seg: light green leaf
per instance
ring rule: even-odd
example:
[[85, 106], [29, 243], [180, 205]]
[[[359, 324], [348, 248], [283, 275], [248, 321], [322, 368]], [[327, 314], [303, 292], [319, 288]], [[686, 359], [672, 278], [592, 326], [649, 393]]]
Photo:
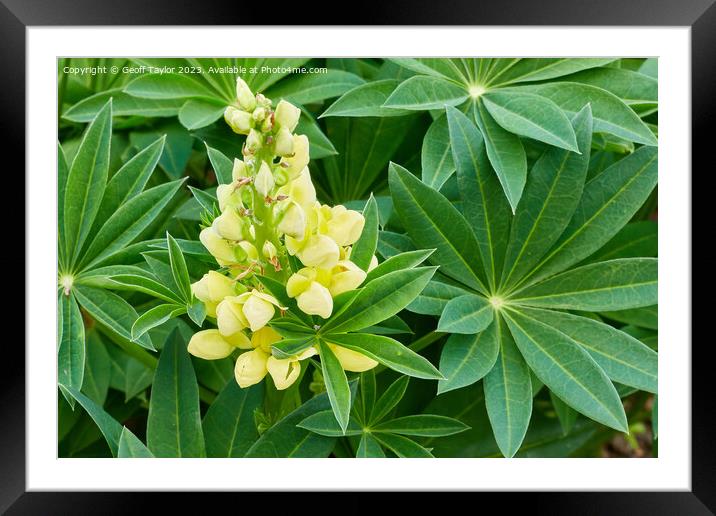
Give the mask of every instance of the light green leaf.
[[441, 272], [485, 294], [487, 292], [481, 277], [483, 271], [479, 258], [478, 244], [467, 222], [449, 200], [423, 183], [405, 169], [391, 162], [389, 177], [389, 182], [395, 208], [414, 243], [420, 248], [436, 248], [430, 259], [432, 263], [440, 265]]
[[386, 458], [379, 442], [369, 433], [363, 433], [359, 445], [356, 455], [357, 458]]
[[[526, 58], [515, 61], [508, 62], [506, 66], [499, 67], [496, 73], [488, 77], [488, 85], [495, 86], [523, 82], [539, 81], [564, 76], [581, 70], [605, 65], [615, 60], [614, 58], [546, 58], [542, 59]], [[505, 58], [498, 61], [511, 61]]]
[[221, 184], [231, 184], [233, 180], [232, 177], [233, 163], [231, 160], [218, 150], [211, 147], [205, 143], [207, 154], [214, 170], [217, 180]]
[[380, 423], [370, 429], [375, 432], [386, 433], [384, 432], [411, 436], [438, 437], [452, 435], [468, 430], [468, 426], [456, 419], [438, 415], [423, 414], [419, 415], [414, 415], [404, 416]]
[[178, 114], [178, 118], [181, 124], [189, 130], [195, 130], [209, 125], [222, 118], [226, 107], [225, 103], [216, 102], [200, 99], [189, 99], [181, 108]]
[[506, 315], [507, 322], [523, 357], [540, 380], [552, 391], [570, 406], [587, 416], [610, 427], [623, 432], [627, 432], [627, 418], [616, 390], [605, 373], [590, 356], [571, 338], [548, 325], [528, 317], [519, 312], [511, 310]]
[[447, 117], [441, 116], [434, 120], [424, 137], [421, 152], [421, 157], [422, 173], [421, 178], [424, 183], [438, 191], [452, 175], [455, 170], [455, 166], [450, 145], [450, 135], [448, 129], [448, 122]]
[[319, 118], [332, 116], [351, 117], [378, 117], [403, 116], [413, 111], [401, 109], [390, 109], [382, 106], [399, 84], [399, 80], [388, 79], [370, 82], [351, 89], [334, 102], [328, 109], [321, 114]]
[[586, 184], [579, 204], [572, 218], [559, 239], [548, 253], [525, 279], [532, 283], [565, 269], [590, 255], [609, 241], [631, 218], [646, 200], [656, 184], [658, 165], [656, 148], [641, 147], [631, 155], [618, 161]]
[[612, 93], [629, 105], [656, 104], [658, 100], [658, 81], [654, 78], [639, 72], [618, 68], [592, 68], [567, 76], [563, 80], [596, 86]]
[[338, 359], [325, 341], [321, 341], [320, 350], [322, 373], [330, 403], [335, 417], [344, 433], [348, 427], [351, 405], [351, 395], [350, 390], [345, 372]]
[[418, 297], [405, 308], [408, 310], [415, 313], [427, 315], [441, 315], [445, 308], [448, 302], [454, 298], [471, 293], [467, 290], [454, 284], [453, 281], [437, 274], [426, 286]]
[[455, 106], [463, 103], [469, 96], [466, 88], [459, 86], [452, 82], [438, 77], [422, 76], [418, 75], [411, 77], [397, 86], [382, 106], [395, 109], [417, 110], [444, 109], [445, 106]]
[[514, 212], [522, 194], [525, 185], [527, 173], [527, 166], [525, 150], [518, 137], [502, 128], [492, 117], [487, 110], [483, 101], [479, 98], [474, 108], [475, 120], [483, 136], [489, 160], [496, 173], [510, 206]]
[[433, 250], [419, 250], [415, 251], [410, 251], [392, 256], [380, 264], [368, 273], [364, 282], [366, 284], [386, 274], [400, 270], [413, 268], [419, 265], [427, 259], [433, 252]]
[[426, 449], [408, 438], [393, 434], [385, 433], [380, 433], [373, 436], [376, 440], [389, 449], [399, 457], [404, 458], [433, 458], [432, 454]]
[[658, 354], [635, 338], [613, 327], [595, 320], [562, 312], [521, 308], [520, 312], [524, 317], [534, 319], [548, 325], [566, 335], [586, 350], [612, 381], [650, 392], [657, 392]]
[[381, 421], [390, 414], [404, 396], [411, 377], [405, 376], [400, 376], [387, 388], [374, 405], [372, 415], [369, 420], [371, 424], [377, 423]]
[[[81, 313], [74, 295], [59, 294], [59, 309], [61, 332], [58, 354], [58, 383], [80, 390], [82, 386], [85, 368], [85, 331]], [[74, 402], [71, 397], [66, 396], [69, 403], [74, 407]]]
[[111, 120], [112, 106], [110, 100], [100, 111], [85, 132], [69, 171], [65, 188], [64, 209], [64, 228], [66, 255], [69, 267], [74, 264], [89, 233], [101, 202], [107, 181], [111, 133]]
[[363, 79], [357, 75], [343, 70], [329, 69], [326, 73], [294, 74], [279, 82], [266, 91], [265, 95], [276, 101], [282, 98], [294, 103], [309, 104], [340, 96], [352, 89], [365, 83]]
[[111, 97], [113, 104], [113, 116], [171, 117], [177, 115], [184, 101], [175, 99], [147, 99], [134, 97], [125, 93], [119, 88], [100, 92], [85, 98], [75, 104], [65, 111], [61, 118], [75, 122], [85, 123], [90, 122], [107, 102]]
[[518, 349], [503, 320], [499, 318], [493, 325], [499, 353], [494, 366], [484, 378], [483, 385], [487, 412], [494, 436], [500, 450], [505, 457], [513, 457], [519, 449], [524, 439], [532, 414], [532, 401], [533, 395], [530, 371]]
[[610, 311], [600, 312], [603, 316], [618, 322], [655, 330], [658, 330], [658, 305], [615, 311]]
[[120, 435], [118, 449], [118, 458], [153, 458], [154, 456], [144, 444], [130, 431], [125, 427], [123, 427]]
[[350, 260], [363, 270], [367, 271], [377, 246], [378, 236], [378, 226], [379, 222], [378, 215], [378, 205], [372, 193], [363, 210], [363, 216], [365, 220], [364, 228], [358, 241], [353, 245], [350, 257]]
[[443, 379], [442, 375], [428, 360], [414, 352], [399, 342], [387, 336], [364, 334], [342, 334], [334, 333], [322, 335], [322, 340], [360, 353], [375, 360], [391, 369], [410, 376], [426, 379]]
[[192, 298], [191, 287], [191, 281], [188, 272], [186, 263], [181, 249], [174, 238], [167, 232], [166, 236], [171, 269], [174, 280], [179, 289], [184, 301], [188, 302]]
[[205, 98], [221, 100], [217, 95], [200, 82], [189, 75], [183, 75], [170, 73], [162, 74], [151, 73], [142, 75], [133, 80], [125, 87], [124, 91], [128, 94], [136, 97], [158, 99], [199, 98]]
[[501, 285], [506, 288], [514, 284], [532, 269], [556, 241], [567, 225], [578, 204], [583, 189], [589, 163], [592, 128], [592, 119], [589, 106], [585, 106], [572, 120], [582, 154], [555, 148], [548, 149], [537, 161], [531, 171], [520, 203], [517, 208], [511, 227], [510, 238], [506, 253]]
[[378, 323], [396, 314], [416, 298], [431, 278], [435, 271], [435, 267], [419, 267], [417, 268], [401, 270], [389, 273], [369, 283], [358, 290], [352, 300], [334, 314], [322, 328], [323, 332], [337, 333], [360, 330]]
[[447, 108], [447, 116], [453, 159], [457, 169], [457, 179], [460, 196], [464, 202], [463, 211], [476, 237], [487, 277], [488, 285], [494, 289], [497, 285], [507, 242], [511, 217], [511, 209], [505, 197], [500, 183], [487, 157], [484, 139], [474, 122], [454, 108]]
[[332, 410], [325, 410], [312, 415], [300, 422], [297, 426], [326, 437], [356, 436], [361, 434], [362, 430], [354, 418], [350, 418], [349, 424], [345, 432], [340, 426]]
[[264, 383], [262, 382], [248, 388], [240, 388], [234, 380], [230, 379], [224, 388], [209, 408], [202, 423], [206, 446], [207, 456], [224, 458], [233, 457], [243, 457], [250, 447], [259, 437], [254, 420], [254, 412], [261, 407], [264, 397]]
[[448, 79], [459, 84], [463, 84], [467, 85], [469, 81], [466, 75], [466, 70], [464, 64], [466, 60], [462, 59], [430, 58], [391, 58], [390, 61], [416, 73], [435, 77]]
[[620, 310], [657, 304], [658, 290], [658, 258], [626, 258], [586, 265], [557, 275], [542, 282], [522, 290], [515, 295], [515, 302], [538, 307], [568, 309], [589, 311]]
[[485, 106], [496, 122], [507, 131], [571, 151], [577, 152], [585, 148], [578, 146], [575, 134], [569, 119], [559, 107], [550, 100], [535, 94], [515, 92], [502, 92], [498, 90], [493, 92], [489, 92], [481, 97]]
[[147, 445], [156, 457], [206, 457], [199, 407], [199, 393], [195, 375], [186, 347], [186, 342], [176, 328], [168, 339], [161, 353], [153, 382], [147, 422]]
[[[134, 308], [122, 298], [115, 294], [102, 289], [80, 285], [76, 285], [73, 291], [78, 301], [93, 318], [124, 339], [131, 340], [131, 328], [138, 315]], [[136, 341], [139, 345], [150, 350], [155, 350], [149, 337], [145, 334]]]
[[499, 321], [495, 321], [484, 330], [476, 334], [454, 334], [448, 338], [442, 350], [439, 369], [446, 379], [438, 382], [438, 395], [443, 393], [473, 384], [482, 378], [491, 371], [495, 364], [499, 353]]
[[[130, 273], [109, 275], [107, 284], [97, 284], [86, 280], [84, 275], [81, 282], [93, 286], [100, 286], [111, 289], [122, 289], [138, 291], [174, 304], [183, 302], [180, 296], [162, 284], [150, 273], [136, 267], [144, 273], [142, 274]], [[100, 268], [93, 271], [103, 270], [107, 268]], [[129, 268], [133, 266], [125, 266]]]
[[595, 132], [606, 132], [627, 140], [651, 146], [657, 145], [657, 139], [648, 127], [631, 108], [615, 95], [603, 89], [591, 85], [567, 82], [561, 82], [519, 87], [517, 90], [538, 94], [551, 100], [570, 115], [579, 111], [587, 104], [591, 104]]
[[481, 332], [491, 324], [494, 316], [494, 310], [492, 304], [485, 298], [481, 296], [468, 294], [451, 299], [447, 304], [439, 320], [437, 330], [442, 332], [462, 334], [475, 334]]
[[148, 310], [138, 317], [132, 326], [131, 330], [132, 340], [136, 340], [153, 328], [160, 325], [173, 318], [181, 314], [186, 313], [186, 306], [175, 304], [162, 304]]

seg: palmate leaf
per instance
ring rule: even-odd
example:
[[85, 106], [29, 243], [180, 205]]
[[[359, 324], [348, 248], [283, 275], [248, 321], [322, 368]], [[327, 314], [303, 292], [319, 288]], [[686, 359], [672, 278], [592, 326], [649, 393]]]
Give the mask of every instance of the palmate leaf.
[[125, 427], [123, 427], [120, 435], [118, 449], [118, 458], [153, 458], [154, 456], [144, 444], [130, 431]]
[[391, 272], [406, 269], [413, 268], [424, 262], [433, 252], [433, 250], [417, 250], [398, 254], [392, 256], [380, 264], [368, 273], [364, 283], [366, 284], [374, 280]]
[[380, 422], [386, 418], [393, 410], [404, 396], [408, 386], [410, 378], [407, 376], [401, 376], [390, 385], [381, 395], [373, 407], [372, 414], [369, 420], [371, 424]]
[[371, 82], [357, 86], [347, 92], [338, 99], [325, 111], [318, 118], [333, 116], [352, 117], [383, 117], [402, 116], [413, 112], [409, 110], [383, 107], [385, 102], [400, 83], [400, 81], [392, 79], [387, 79]]
[[84, 374], [81, 391], [96, 403], [100, 405], [103, 405], [107, 397], [110, 380], [111, 370], [112, 364], [111, 359], [102, 340], [97, 331], [90, 331], [87, 335], [85, 348], [85, 365]]
[[421, 157], [422, 173], [421, 178], [423, 182], [434, 189], [439, 190], [455, 171], [455, 166], [450, 145], [450, 136], [448, 128], [448, 120], [446, 116], [441, 116], [435, 119], [426, 133], [422, 144]]
[[312, 415], [300, 422], [297, 426], [305, 429], [317, 434], [328, 437], [336, 437], [361, 435], [362, 430], [355, 418], [351, 417], [348, 425], [345, 431], [339, 424], [332, 410], [327, 410]]
[[472, 294], [469, 290], [459, 285], [459, 283], [451, 280], [443, 276], [436, 274], [433, 279], [429, 282], [418, 297], [405, 308], [408, 310], [415, 313], [427, 315], [441, 315], [448, 302], [455, 297]]
[[113, 104], [113, 116], [171, 117], [177, 115], [182, 105], [182, 101], [174, 99], [148, 99], [135, 97], [123, 92], [121, 87], [115, 89], [99, 92], [84, 99], [70, 107], [62, 114], [62, 118], [75, 122], [85, 123], [92, 121], [111, 97]]
[[546, 58], [542, 59], [527, 58], [523, 59], [495, 59], [499, 62], [487, 76], [487, 84], [492, 87], [523, 82], [534, 82], [561, 77], [582, 70], [605, 65], [616, 59], [610, 58], [581, 58], [577, 59], [569, 58]]
[[399, 84], [386, 100], [382, 107], [409, 110], [419, 110], [442, 109], [446, 106], [453, 106], [461, 104], [469, 97], [467, 90], [463, 87], [442, 78], [418, 75], [410, 78]]
[[131, 329], [131, 334], [132, 340], [136, 340], [153, 328], [160, 325], [173, 318], [181, 314], [186, 313], [187, 309], [186, 306], [175, 304], [162, 304], [150, 309], [137, 318]]
[[379, 442], [369, 433], [362, 433], [356, 455], [357, 458], [385, 458], [385, 455]]
[[227, 105], [224, 102], [201, 99], [190, 99], [184, 103], [178, 113], [178, 118], [181, 124], [189, 130], [195, 130], [209, 125], [220, 119], [223, 115]]
[[485, 330], [474, 334], [453, 334], [447, 340], [441, 352], [439, 370], [447, 378], [438, 382], [438, 394], [446, 392], [473, 384], [482, 378], [494, 368], [500, 348], [499, 321], [493, 321]]
[[376, 433], [373, 436], [377, 441], [390, 450], [397, 456], [403, 458], [432, 458], [433, 456], [430, 451], [410, 439], [399, 435], [388, 433]]
[[437, 331], [446, 332], [456, 334], [475, 334], [481, 332], [491, 324], [494, 316], [494, 309], [489, 300], [481, 296], [470, 294], [457, 297], [450, 300], [444, 308], [438, 324]]
[[125, 86], [124, 91], [131, 96], [153, 99], [174, 99], [205, 98], [210, 99], [219, 97], [217, 93], [198, 80], [187, 74], [180, 74], [168, 73], [164, 74], [154, 73], [148, 73], [138, 77]]

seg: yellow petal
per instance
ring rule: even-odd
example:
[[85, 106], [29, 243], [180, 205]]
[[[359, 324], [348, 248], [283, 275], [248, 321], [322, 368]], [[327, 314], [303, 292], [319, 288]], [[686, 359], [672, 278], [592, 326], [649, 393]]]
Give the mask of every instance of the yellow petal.
[[243, 206], [239, 192], [233, 184], [222, 184], [217, 187], [217, 197], [220, 211], [223, 211], [230, 207], [233, 208], [238, 208]]
[[369, 272], [376, 268], [379, 264], [376, 255], [373, 255], [370, 261], [368, 268], [368, 272]]
[[351, 245], [358, 240], [362, 232], [365, 222], [363, 215], [354, 210], [348, 210], [344, 207], [339, 205], [333, 208], [331, 218], [327, 223], [327, 229], [326, 234], [330, 237], [340, 246], [344, 246]]
[[305, 291], [309, 287], [312, 282], [312, 280], [299, 272], [292, 275], [287, 282], [286, 287], [286, 292], [289, 297], [294, 298]]
[[328, 289], [319, 283], [314, 281], [309, 286], [306, 290], [297, 296], [297, 303], [299, 308], [305, 313], [311, 315], [318, 315], [325, 319], [331, 316], [333, 305], [333, 300]]
[[296, 254], [305, 266], [329, 269], [333, 268], [337, 264], [339, 257], [339, 248], [335, 241], [324, 235], [312, 235], [308, 240], [305, 246], [296, 253]]
[[279, 156], [289, 156], [293, 154], [293, 149], [294, 143], [293, 136], [291, 133], [291, 131], [286, 128], [281, 128], [275, 138], [274, 145], [274, 153]]
[[227, 207], [222, 214], [214, 219], [212, 226], [218, 235], [223, 238], [229, 240], [239, 241], [244, 239], [243, 222], [235, 209], [231, 207]]
[[309, 143], [308, 138], [304, 135], [293, 135], [293, 155], [289, 157], [283, 158], [283, 162], [287, 165], [284, 169], [288, 173], [289, 178], [293, 179], [297, 177], [301, 172], [309, 163]]
[[232, 106], [226, 108], [224, 114], [224, 118], [226, 122], [235, 133], [240, 134], [248, 134], [251, 128], [251, 118], [250, 114], [242, 110], [240, 110]]
[[265, 197], [269, 195], [274, 187], [275, 183], [270, 167], [265, 161], [263, 161], [254, 180], [254, 187], [258, 193]]
[[253, 111], [256, 106], [256, 99], [254, 95], [250, 89], [247, 83], [241, 78], [237, 78], [236, 87], [236, 94], [237, 100], [242, 109], [246, 111]]
[[189, 353], [199, 358], [210, 360], [222, 359], [230, 355], [234, 348], [234, 346], [220, 335], [219, 331], [214, 329], [210, 329], [197, 332], [191, 338], [188, 345], [188, 349]]
[[318, 350], [315, 347], [311, 346], [311, 347], [305, 350], [296, 357], [297, 360], [303, 360], [310, 357], [314, 356], [318, 354]]
[[331, 295], [334, 297], [344, 292], [358, 288], [367, 276], [366, 272], [361, 269], [352, 262], [347, 261], [340, 261], [334, 269], [329, 288]]
[[310, 209], [316, 202], [316, 191], [311, 179], [310, 173], [308, 168], [304, 167], [298, 176], [290, 184], [287, 195], [306, 211]]
[[335, 354], [344, 370], [355, 372], [364, 372], [378, 365], [378, 362], [362, 354], [352, 350], [332, 344], [328, 344], [330, 348]]
[[191, 285], [191, 290], [194, 296], [198, 299], [204, 302], [212, 300], [211, 299], [208, 286], [209, 274], [204, 274], [204, 276], [198, 281], [192, 284]]
[[271, 345], [283, 339], [284, 338], [269, 326], [265, 326], [252, 334], [251, 341], [251, 346], [255, 348], [260, 348], [267, 353], [271, 353]]
[[290, 132], [294, 130], [298, 122], [301, 113], [300, 109], [285, 100], [281, 100], [276, 107], [274, 117], [276, 124], [280, 127], [285, 128]]
[[306, 228], [306, 217], [304, 211], [299, 204], [290, 200], [277, 227], [280, 233], [287, 235], [293, 238], [301, 238], [304, 236]]
[[300, 374], [301, 366], [297, 360], [287, 359], [277, 359], [270, 355], [267, 361], [267, 369], [272, 378], [277, 390], [283, 390], [291, 386], [296, 380]]
[[232, 170], [232, 181], [238, 181], [248, 176], [247, 166], [245, 162], [235, 157]]
[[217, 261], [221, 265], [225, 265], [236, 262], [232, 246], [215, 231], [213, 227], [207, 227], [201, 231], [199, 238], [204, 246]]
[[219, 303], [216, 310], [217, 316], [217, 323], [219, 331], [223, 336], [230, 336], [235, 334], [248, 326], [248, 322], [241, 309], [241, 303], [238, 302], [238, 297], [228, 297]]
[[249, 324], [251, 331], [257, 331], [266, 325], [274, 315], [275, 311], [273, 304], [256, 295], [251, 295], [243, 305], [242, 311]]
[[224, 337], [223, 338], [233, 346], [240, 349], [254, 349], [251, 341], [242, 330], [232, 335]]
[[220, 302], [226, 297], [235, 295], [234, 281], [231, 279], [216, 271], [209, 271], [205, 276], [207, 279], [207, 288], [209, 296], [209, 301]]
[[240, 355], [236, 362], [234, 372], [236, 381], [241, 388], [245, 388], [258, 383], [267, 375], [267, 362], [269, 355], [264, 352], [260, 349], [255, 349]]

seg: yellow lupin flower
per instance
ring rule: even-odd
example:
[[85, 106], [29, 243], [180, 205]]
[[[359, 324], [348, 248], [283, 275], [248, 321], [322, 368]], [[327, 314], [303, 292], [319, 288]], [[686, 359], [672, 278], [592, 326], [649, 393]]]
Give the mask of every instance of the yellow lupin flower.
[[360, 353], [334, 344], [328, 344], [328, 345], [335, 355], [343, 368], [345, 370], [353, 372], [363, 372], [371, 369], [377, 366], [378, 362]]
[[244, 222], [235, 209], [231, 207], [226, 207], [222, 214], [214, 219], [212, 225], [217, 234], [223, 238], [229, 240], [239, 241], [245, 239], [244, 228]]
[[352, 262], [348, 260], [340, 260], [331, 272], [331, 279], [328, 288], [332, 296], [336, 296], [344, 292], [355, 289], [365, 280], [367, 273]]
[[225, 110], [224, 115], [224, 119], [233, 131], [238, 134], [248, 134], [251, 129], [251, 116], [248, 112], [238, 109], [233, 106], [228, 106]]
[[248, 327], [254, 332], [264, 327], [275, 314], [275, 307], [285, 310], [273, 296], [254, 290], [239, 295], [225, 298], [217, 307], [217, 321], [220, 333], [227, 336], [232, 335]]
[[222, 184], [217, 187], [216, 192], [220, 211], [224, 211], [227, 207], [238, 208], [243, 206], [240, 193], [233, 184]]
[[254, 180], [254, 184], [256, 191], [264, 197], [268, 196], [274, 187], [275, 181], [269, 165], [265, 161], [262, 162], [258, 172]]
[[245, 162], [235, 157], [232, 169], [232, 181], [236, 182], [249, 176], [247, 166]]
[[275, 138], [274, 145], [274, 153], [278, 156], [285, 157], [289, 156], [293, 154], [293, 150], [294, 144], [293, 136], [290, 131], [286, 128], [281, 128]]
[[268, 372], [267, 367], [267, 362], [269, 355], [260, 348], [257, 348], [240, 355], [236, 362], [234, 372], [236, 381], [241, 388], [249, 387], [258, 383], [265, 377]]
[[[212, 329], [197, 332], [192, 337], [188, 345], [188, 352], [196, 357], [208, 360], [215, 360], [228, 357], [236, 347], [241, 347], [236, 344], [243, 343], [240, 337], [236, 336], [230, 341], [223, 337], [218, 330]], [[247, 344], [249, 342], [248, 338], [241, 332], [241, 335]]]
[[301, 112], [299, 108], [284, 100], [281, 100], [276, 107], [274, 118], [276, 123], [279, 127], [287, 129], [289, 133], [294, 130], [299, 120]]
[[305, 313], [311, 315], [318, 315], [324, 318], [330, 317], [333, 309], [333, 300], [330, 292], [324, 283], [330, 281], [330, 271], [321, 271], [314, 268], [303, 268], [289, 278], [286, 289], [288, 297], [296, 298], [299, 309]]
[[304, 236], [306, 229], [306, 216], [304, 210], [296, 201], [288, 200], [277, 228], [279, 232], [292, 238], [301, 238]]
[[206, 313], [211, 317], [216, 317], [216, 307], [225, 297], [236, 295], [235, 284], [233, 280], [215, 271], [210, 271], [202, 277], [202, 279], [192, 284], [191, 289], [195, 297], [204, 303], [206, 308]]
[[307, 136], [303, 135], [293, 135], [293, 155], [285, 157], [281, 160], [282, 166], [287, 173], [290, 179], [295, 179], [308, 164], [309, 162], [309, 142]]
[[325, 234], [334, 240], [340, 246], [346, 246], [354, 244], [359, 238], [364, 228], [365, 220], [362, 214], [354, 210], [348, 210], [341, 204], [330, 209], [330, 214], [328, 219], [325, 224]]
[[278, 359], [272, 356], [268, 357], [267, 364], [267, 369], [272, 378], [277, 390], [283, 390], [291, 386], [300, 375], [301, 367], [300, 361], [315, 355], [317, 352], [313, 346], [298, 355], [287, 359]]
[[254, 110], [257, 104], [256, 98], [250, 89], [247, 83], [241, 78], [237, 78], [236, 85], [236, 95], [239, 106], [244, 110], [250, 112]]
[[326, 269], [331, 269], [338, 263], [340, 250], [335, 241], [326, 235], [317, 234], [310, 236], [300, 243], [294, 254], [299, 258], [304, 265], [311, 267], [316, 267]]
[[260, 348], [267, 353], [271, 354], [271, 345], [283, 339], [284, 338], [269, 326], [265, 326], [255, 332], [254, 331], [251, 337], [251, 344], [253, 348]]
[[201, 242], [204, 246], [220, 265], [224, 266], [236, 263], [236, 259], [233, 248], [229, 242], [221, 237], [216, 231], [212, 225], [202, 230], [199, 236]]

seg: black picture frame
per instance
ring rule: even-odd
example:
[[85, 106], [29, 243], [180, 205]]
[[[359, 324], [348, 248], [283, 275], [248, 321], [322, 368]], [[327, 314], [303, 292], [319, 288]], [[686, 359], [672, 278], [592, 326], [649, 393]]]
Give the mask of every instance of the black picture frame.
[[[371, 8], [363, 1], [350, 17], [352, 23], [363, 25], [517, 25], [687, 26], [692, 30], [692, 168], [714, 172], [709, 129], [716, 117], [716, 0], [555, 0], [536, 2], [510, 0], [486, 1], [454, 0], [442, 5], [422, 0], [377, 3]], [[193, 6], [168, 0], [105, 2], [94, 0], [0, 0], [0, 63], [5, 74], [0, 93], [3, 139], [8, 149], [23, 150], [25, 135], [25, 94], [26, 46], [25, 31], [29, 26], [50, 25], [238, 25], [267, 23], [266, 10], [250, 8], [248, 4], [205, 0]], [[708, 356], [713, 344], [709, 341], [696, 341], [692, 351], [692, 490], [687, 492], [557, 493], [534, 493], [516, 496], [515, 501], [529, 496], [530, 510], [552, 514], [714, 514], [716, 508], [716, 447], [712, 431], [712, 416], [716, 408]], [[82, 514], [89, 513], [116, 514], [139, 511], [144, 507], [145, 496], [181, 503], [186, 511], [192, 508], [186, 497], [177, 493], [139, 496], [119, 493], [27, 493], [25, 489], [25, 351], [20, 345], [7, 343], [3, 348], [3, 373], [0, 378], [0, 512], [11, 514]], [[333, 24], [338, 20], [320, 20], [313, 13], [332, 11], [313, 7], [290, 14], [293, 22]], [[341, 504], [349, 512], [372, 506], [365, 496], [354, 493], [346, 496]], [[15, 170], [24, 170], [24, 153], [15, 151], [19, 160]], [[224, 500], [248, 495], [227, 493], [219, 496]], [[25, 312], [25, 325], [33, 323], [31, 310]], [[684, 180], [691, 180], [687, 171], [683, 171]]]

